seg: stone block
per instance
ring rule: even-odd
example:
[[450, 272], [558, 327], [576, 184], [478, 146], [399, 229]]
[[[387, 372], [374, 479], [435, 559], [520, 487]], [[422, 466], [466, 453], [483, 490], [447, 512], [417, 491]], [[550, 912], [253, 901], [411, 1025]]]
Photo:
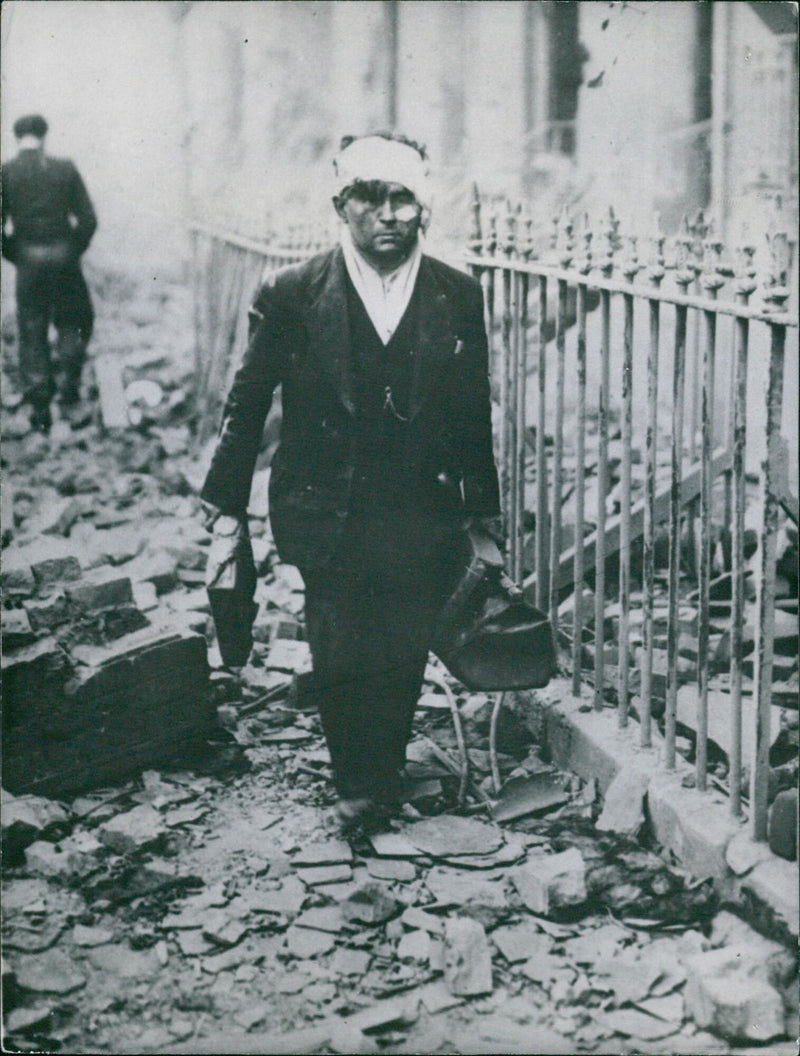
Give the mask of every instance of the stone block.
[[728, 842], [725, 852], [726, 862], [734, 873], [738, 876], [744, 875], [762, 861], [770, 857], [770, 851], [767, 844], [753, 839], [748, 829], [743, 829]]
[[132, 583], [132, 594], [134, 603], [139, 610], [144, 613], [158, 608], [159, 604], [157, 590], [153, 583], [146, 581], [141, 582]]
[[0, 577], [0, 587], [4, 598], [19, 597], [29, 597], [34, 594], [36, 587], [32, 569], [29, 563], [12, 550], [3, 553], [2, 570]]
[[737, 947], [748, 949], [748, 956], [741, 964], [752, 975], [761, 979], [777, 989], [781, 989], [792, 983], [795, 977], [795, 959], [791, 951], [782, 944], [764, 937], [740, 917], [728, 911], [721, 911], [714, 917], [710, 938], [711, 946], [723, 948]]
[[690, 788], [681, 787], [682, 771], [672, 772], [658, 772], [653, 775], [648, 788], [647, 804], [648, 818], [658, 842], [672, 851], [684, 867], [698, 878], [711, 877], [721, 881], [729, 874], [725, 854], [728, 843], [739, 831], [740, 823], [721, 810], [710, 810], [707, 795]]
[[162, 551], [157, 553], [147, 552], [119, 566], [120, 573], [129, 577], [132, 583], [143, 582], [149, 582], [153, 584], [158, 594], [164, 594], [173, 589], [177, 583], [177, 563], [176, 558]]
[[133, 599], [130, 579], [109, 571], [99, 571], [83, 577], [76, 585], [67, 588], [68, 597], [78, 607], [84, 611], [91, 612], [106, 608], [121, 606], [132, 603]]
[[73, 555], [45, 558], [36, 562], [31, 566], [38, 592], [42, 593], [60, 582], [67, 582], [79, 579], [81, 574], [81, 567], [77, 558]]
[[462, 996], [483, 994], [492, 992], [492, 970], [490, 946], [482, 925], [473, 919], [464, 917], [454, 917], [447, 920], [445, 928], [445, 982], [451, 994]]
[[25, 601], [24, 607], [32, 628], [38, 632], [52, 631], [70, 621], [71, 615], [68, 600], [65, 594], [60, 591], [43, 599]]
[[39, 791], [35, 786], [26, 786], [24, 780], [28, 776], [29, 748], [35, 753], [42, 719], [56, 715], [63, 709], [65, 697], [64, 688], [71, 671], [65, 655], [53, 638], [45, 637], [30, 646], [2, 655], [4, 764], [4, 785], [12, 792]]
[[127, 524], [111, 528], [103, 529], [97, 532], [96, 541], [96, 546], [99, 552], [113, 565], [119, 565], [136, 557], [143, 549], [145, 541], [143, 533], [139, 528]]
[[525, 864], [513, 870], [511, 874], [515, 886], [523, 902], [531, 912], [547, 916], [555, 909], [582, 904], [586, 900], [585, 867], [581, 853], [575, 847], [557, 854], [529, 859]]
[[15, 968], [15, 974], [18, 985], [23, 989], [42, 993], [67, 994], [86, 985], [86, 977], [76, 966], [67, 953], [59, 949], [53, 949], [40, 954], [31, 955], [20, 958]]
[[97, 854], [100, 850], [100, 844], [91, 833], [80, 832], [57, 843], [40, 840], [28, 847], [25, 852], [25, 863], [29, 872], [45, 877], [65, 880], [84, 876], [97, 866]]
[[389, 889], [383, 884], [369, 880], [356, 889], [341, 905], [342, 913], [345, 919], [358, 921], [369, 924], [380, 923], [387, 920], [396, 914], [400, 907], [400, 903], [393, 897]]
[[62, 805], [46, 798], [30, 795], [16, 797], [3, 790], [2, 795], [2, 853], [6, 864], [12, 864], [21, 854], [24, 849], [44, 834], [65, 829], [69, 822], [69, 813]]
[[742, 881], [742, 894], [751, 905], [755, 915], [762, 917], [766, 925], [783, 939], [797, 944], [798, 934], [798, 870], [798, 864], [773, 856], [759, 864]]
[[750, 1041], [765, 1042], [782, 1035], [785, 1030], [785, 1015], [781, 995], [763, 977], [763, 968], [749, 947], [743, 945], [726, 947], [697, 955], [687, 962], [686, 1009], [698, 1026], [733, 1041]]
[[26, 523], [26, 531], [36, 535], [49, 535], [64, 536], [68, 534], [70, 529], [74, 523], [83, 513], [83, 504], [78, 500], [71, 497], [60, 497], [45, 502], [34, 516]]
[[158, 811], [148, 804], [142, 804], [129, 811], [114, 817], [103, 823], [98, 830], [99, 839], [112, 850], [119, 854], [131, 854], [154, 845], [165, 835], [166, 829], [162, 818]]
[[637, 836], [645, 820], [644, 805], [650, 778], [647, 774], [632, 767], [626, 767], [619, 772], [607, 790], [604, 799], [603, 810], [597, 821], [596, 826], [600, 831], [611, 831], [632, 837]]
[[2, 614], [2, 644], [5, 651], [24, 647], [32, 644], [37, 639], [27, 613], [24, 608], [4, 610]]
[[278, 639], [273, 642], [266, 660], [267, 669], [296, 673], [303, 673], [311, 670], [311, 657], [309, 643], [298, 641], [291, 641], [284, 639]]
[[116, 782], [142, 769], [153, 768], [201, 748], [216, 722], [209, 688], [205, 638], [191, 632], [148, 629], [129, 634], [103, 647], [76, 646], [71, 650], [72, 678], [61, 650], [54, 651], [62, 666], [57, 680], [46, 664], [54, 662], [52, 650], [12, 668], [12, 725], [6, 737], [6, 785], [14, 792], [34, 791], [57, 797]]
[[19, 550], [19, 558], [30, 565], [38, 594], [49, 593], [54, 587], [64, 582], [71, 582], [81, 577], [82, 559], [88, 561], [90, 556], [70, 541], [58, 537], [46, 538], [39, 537]]
[[208, 549], [196, 544], [184, 542], [180, 545], [171, 545], [166, 548], [167, 552], [175, 558], [179, 569], [202, 570], [206, 568], [208, 557]]

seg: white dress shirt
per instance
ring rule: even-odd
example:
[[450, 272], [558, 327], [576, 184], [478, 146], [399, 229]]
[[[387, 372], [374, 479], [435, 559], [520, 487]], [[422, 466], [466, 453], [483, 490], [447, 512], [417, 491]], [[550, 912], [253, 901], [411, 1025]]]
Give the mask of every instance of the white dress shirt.
[[399, 324], [412, 296], [422, 256], [422, 248], [418, 240], [412, 253], [398, 268], [387, 274], [379, 274], [353, 244], [349, 230], [344, 228], [341, 241], [345, 264], [350, 278], [384, 346], [388, 344]]

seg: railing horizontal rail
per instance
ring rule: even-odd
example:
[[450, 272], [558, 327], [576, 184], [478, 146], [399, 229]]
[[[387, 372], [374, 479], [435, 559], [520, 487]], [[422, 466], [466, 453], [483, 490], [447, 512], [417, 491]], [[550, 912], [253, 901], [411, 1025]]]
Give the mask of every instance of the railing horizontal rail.
[[562, 268], [543, 262], [468, 254], [461, 258], [464, 263], [475, 269], [507, 269], [529, 275], [564, 281], [574, 286], [583, 284], [594, 290], [604, 290], [611, 293], [632, 294], [640, 299], [672, 304], [707, 311], [712, 311], [716, 314], [797, 328], [799, 320], [797, 315], [725, 301], [718, 301], [713, 298], [654, 289], [645, 285], [607, 278], [592, 274], [588, 276], [576, 270]]

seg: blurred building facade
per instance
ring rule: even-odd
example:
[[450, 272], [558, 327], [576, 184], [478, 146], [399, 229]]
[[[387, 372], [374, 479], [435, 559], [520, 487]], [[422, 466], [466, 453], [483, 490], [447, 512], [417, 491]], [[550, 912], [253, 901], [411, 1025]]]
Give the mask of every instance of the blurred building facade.
[[391, 0], [384, 2], [185, 3], [172, 5], [180, 41], [190, 190], [195, 210], [215, 212], [215, 202], [249, 214], [254, 234], [281, 219], [305, 217], [329, 197], [328, 160], [341, 134], [396, 127], [427, 144], [447, 216], [464, 228], [469, 181], [475, 180], [485, 194], [522, 195], [546, 210], [563, 202], [591, 209], [612, 201], [637, 219], [659, 209], [666, 229], [674, 229], [682, 214], [702, 207], [714, 216], [721, 232], [732, 236], [743, 218], [757, 224], [777, 196], [793, 206], [797, 198], [797, 30], [795, 5], [782, 2], [680, 2], [597, 3], [541, 0], [506, 2]]

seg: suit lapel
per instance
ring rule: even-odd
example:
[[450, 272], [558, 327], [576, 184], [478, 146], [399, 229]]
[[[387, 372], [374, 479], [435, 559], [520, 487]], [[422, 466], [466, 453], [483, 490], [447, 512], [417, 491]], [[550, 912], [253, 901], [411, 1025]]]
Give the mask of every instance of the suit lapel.
[[[326, 370], [346, 409], [352, 414], [356, 412], [351, 358], [344, 257], [341, 249], [336, 247], [317, 287], [313, 291], [304, 315], [309, 341], [309, 353]], [[437, 280], [428, 258], [423, 256], [417, 278], [418, 290], [418, 315], [409, 410], [410, 420], [418, 414], [425, 401], [436, 373], [434, 367], [439, 357], [449, 353], [456, 342], [451, 327], [448, 299]]]
[[355, 406], [351, 359], [349, 354], [350, 342], [344, 260], [341, 248], [337, 247], [332, 253], [328, 268], [324, 271], [318, 288], [312, 292], [312, 297], [304, 313], [309, 341], [309, 354], [320, 363], [328, 374], [344, 406], [351, 414], [355, 414]]
[[417, 336], [409, 409], [409, 416], [412, 420], [419, 412], [430, 390], [432, 381], [436, 374], [434, 367], [439, 357], [447, 354], [455, 344], [451, 326], [449, 306], [447, 298], [436, 279], [428, 257], [423, 256], [417, 279], [419, 290]]

